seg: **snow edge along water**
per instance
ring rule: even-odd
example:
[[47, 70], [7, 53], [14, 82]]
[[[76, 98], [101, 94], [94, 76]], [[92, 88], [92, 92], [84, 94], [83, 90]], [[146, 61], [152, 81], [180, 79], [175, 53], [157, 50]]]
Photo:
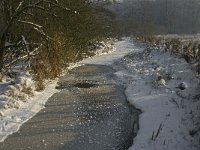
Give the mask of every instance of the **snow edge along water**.
[[[10, 135], [18, 131], [23, 124], [36, 115], [39, 111], [45, 107], [45, 104], [52, 95], [60, 91], [56, 89], [58, 78], [54, 80], [50, 81], [45, 81], [46, 85], [44, 90], [42, 92], [38, 92], [34, 91], [33, 92], [32, 96], [25, 95], [27, 100], [23, 101], [18, 97], [21, 93], [21, 88], [22, 82], [26, 82], [30, 88], [34, 89], [33, 85], [34, 83], [33, 79], [32, 78], [28, 72], [24, 72], [19, 74], [17, 77], [18, 79], [17, 83], [17, 87], [14, 86], [6, 83], [8, 82], [6, 81], [0, 85], [1, 92], [0, 93], [0, 102], [5, 106], [7, 105], [3, 104], [6, 102], [7, 98], [6, 92], [10, 90], [14, 93], [13, 94], [12, 97], [7, 100], [11, 100], [11, 102], [17, 102], [17, 105], [14, 103], [12, 104], [17, 106], [13, 107], [15, 108], [9, 107], [1, 107], [0, 110], [0, 142], [2, 142]], [[106, 55], [113, 52], [115, 50], [113, 44], [110, 39], [108, 42], [102, 42], [103, 47], [102, 45], [99, 49], [96, 50], [96, 56], [101, 56]], [[80, 63], [73, 63], [69, 65], [68, 69], [70, 70], [79, 66], [84, 65]], [[64, 70], [63, 75], [66, 73]], [[87, 59], [92, 59], [90, 58], [84, 58]]]

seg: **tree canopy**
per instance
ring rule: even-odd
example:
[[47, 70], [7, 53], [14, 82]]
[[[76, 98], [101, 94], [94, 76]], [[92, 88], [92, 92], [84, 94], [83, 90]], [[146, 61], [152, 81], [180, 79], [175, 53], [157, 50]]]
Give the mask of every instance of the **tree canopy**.
[[52, 76], [56, 76], [60, 71], [60, 67], [65, 65], [68, 62], [76, 61], [77, 59], [81, 59], [83, 53], [88, 52], [90, 46], [108, 36], [112, 29], [112, 22], [110, 22], [105, 18], [113, 17], [109, 11], [99, 5], [98, 6], [89, 0], [14, 0], [0, 0], [0, 37], [1, 41], [0, 46], [0, 69], [5, 68], [22, 59], [27, 61], [29, 66], [35, 71], [41, 70], [52, 71], [56, 73]]

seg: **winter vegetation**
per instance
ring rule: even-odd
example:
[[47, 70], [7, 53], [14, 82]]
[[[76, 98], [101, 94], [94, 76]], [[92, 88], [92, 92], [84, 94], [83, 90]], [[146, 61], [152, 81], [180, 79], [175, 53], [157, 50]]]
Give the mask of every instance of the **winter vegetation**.
[[87, 0], [81, 0], [75, 1], [69, 0], [65, 1], [49, 0], [33, 0], [29, 1], [20, 0], [16, 1], [10, 0], [2, 0], [0, 3], [0, 35], [1, 39], [0, 46], [0, 71], [7, 73], [11, 73], [12, 66], [18, 64], [23, 66], [23, 68], [27, 69], [34, 74], [34, 78], [36, 81], [40, 81], [45, 78], [54, 78], [60, 74], [63, 67], [65, 67], [70, 62], [75, 62], [83, 58], [83, 54], [93, 55], [92, 51], [98, 42], [107, 37], [110, 29], [109, 23], [105, 20], [113, 15], [104, 9], [100, 5], [96, 6]]
[[146, 36], [142, 36], [142, 35], [132, 37], [136, 40], [138, 40], [143, 42], [147, 44], [152, 47], [156, 48], [163, 48], [167, 51], [171, 52], [173, 54], [182, 57], [180, 58], [184, 58], [187, 63], [195, 64], [197, 73], [200, 73], [200, 61], [199, 63], [200, 57], [200, 38], [198, 34], [196, 35], [181, 35], [183, 36], [177, 35], [162, 35]]
[[53, 0], [20, 0], [16, 1], [10, 0], [2, 0], [0, 3], [0, 141], [2, 141], [10, 134], [17, 131], [21, 125], [27, 121], [43, 108], [48, 98], [58, 91], [55, 88], [59, 76], [76, 66], [76, 62], [88, 57], [110, 53], [113, 49], [113, 41], [107, 37], [114, 37], [115, 33], [115, 28], [111, 27], [114, 25], [114, 17], [111, 12], [103, 8], [101, 3], [94, 4], [86, 0], [80, 0], [76, 1], [72, 0], [65, 0], [61, 1]]
[[[33, 95], [33, 91], [42, 91], [45, 87], [45, 79], [54, 79], [59, 76], [64, 69], [66, 71], [70, 64], [78, 61], [86, 57], [89, 57], [95, 54], [95, 50], [102, 46], [102, 41], [105, 41], [109, 37], [114, 36], [114, 21], [112, 13], [108, 10], [104, 8], [102, 3], [94, 3], [88, 0], [75, 0], [77, 1], [69, 0], [20, 0], [1, 0], [0, 3], [0, 79], [2, 85], [9, 84], [13, 86], [12, 89], [1, 89], [2, 93], [7, 91], [7, 96], [22, 99], [28, 99], [29, 96]], [[11, 107], [20, 107], [16, 104]], [[15, 94], [16, 90], [21, 94]], [[21, 93], [25, 93], [26, 96], [22, 96]], [[3, 107], [6, 107], [3, 103]]]

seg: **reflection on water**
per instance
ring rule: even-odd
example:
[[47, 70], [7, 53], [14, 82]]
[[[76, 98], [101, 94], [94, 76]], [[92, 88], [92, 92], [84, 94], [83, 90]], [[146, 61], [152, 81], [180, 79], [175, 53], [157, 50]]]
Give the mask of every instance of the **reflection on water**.
[[[113, 74], [113, 70], [110, 68], [105, 66], [91, 65], [87, 65], [76, 69], [71, 72], [71, 75], [76, 75], [75, 81], [65, 81], [64, 84], [72, 84], [70, 92], [71, 91], [72, 95], [76, 95], [78, 97], [76, 99], [72, 100], [73, 104], [73, 115], [76, 119], [76, 123], [72, 125], [71, 131], [77, 136], [74, 140], [64, 144], [61, 149], [82, 150], [108, 150], [106, 149], [123, 150], [128, 149], [129, 146], [132, 145], [132, 140], [134, 136], [137, 131], [134, 130], [134, 124], [138, 122], [138, 114], [137, 110], [133, 111], [134, 107], [132, 107], [127, 103], [126, 98], [123, 92], [122, 88], [110, 81], [109, 74]], [[88, 82], [85, 79], [83, 83], [83, 79], [87, 78]], [[93, 76], [91, 76], [91, 72], [93, 72]], [[79, 72], [83, 72], [80, 75]], [[91, 71], [90, 66], [92, 69]], [[78, 95], [75, 94], [78, 93]]]

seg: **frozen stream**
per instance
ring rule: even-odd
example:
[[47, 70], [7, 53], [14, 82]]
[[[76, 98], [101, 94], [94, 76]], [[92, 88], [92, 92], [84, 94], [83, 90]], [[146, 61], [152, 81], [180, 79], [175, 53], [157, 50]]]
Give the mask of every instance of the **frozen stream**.
[[[136, 136], [133, 141], [133, 145], [128, 150], [200, 150], [200, 104], [199, 79], [195, 72], [195, 68], [193, 65], [189, 64], [183, 59], [173, 55], [161, 49], [153, 49], [130, 40], [129, 38], [124, 38], [123, 40], [115, 42], [111, 53], [100, 55], [83, 60], [74, 66], [85, 65], [102, 65], [110, 67], [114, 70], [114, 74], [112, 77], [118, 85], [123, 86], [125, 90], [125, 95], [129, 102], [142, 111], [142, 113], [139, 118], [139, 126], [140, 128]], [[32, 117], [43, 108], [46, 101], [52, 94], [58, 92], [57, 90], [53, 90], [56, 84], [53, 84], [54, 86], [47, 87], [43, 93], [37, 93], [31, 100], [24, 104], [22, 108], [2, 111], [0, 136], [2, 142], [8, 135], [17, 131], [21, 125]], [[45, 98], [41, 100], [43, 94]], [[78, 84], [75, 86], [83, 86]], [[126, 127], [128, 131], [130, 128]]]
[[133, 42], [126, 39], [118, 42], [114, 46], [116, 50], [112, 53], [107, 55], [99, 56], [85, 60], [81, 63], [90, 64], [102, 64], [110, 66], [116, 70], [115, 75], [120, 84], [125, 86], [126, 91], [126, 95], [130, 103], [142, 110], [139, 121], [140, 129], [134, 141], [132, 146], [129, 150], [200, 150], [200, 104], [199, 79], [195, 72], [195, 68], [193, 65], [189, 64], [183, 59], [161, 49], [149, 48], [147, 46]]

